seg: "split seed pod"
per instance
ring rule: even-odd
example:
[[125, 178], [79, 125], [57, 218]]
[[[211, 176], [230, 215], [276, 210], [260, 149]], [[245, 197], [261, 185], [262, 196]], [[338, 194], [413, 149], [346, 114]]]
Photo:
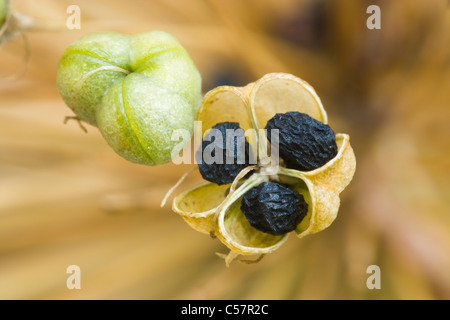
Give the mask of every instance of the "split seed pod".
[[318, 232], [328, 227], [336, 218], [340, 203], [339, 195], [352, 179], [356, 165], [355, 157], [347, 134], [336, 133], [337, 155], [322, 166], [310, 171], [300, 171], [283, 167], [282, 160], [279, 165], [273, 164], [267, 156], [269, 145], [266, 134], [257, 134], [275, 114], [295, 111], [307, 114], [313, 118], [327, 124], [327, 115], [319, 98], [312, 87], [304, 81], [289, 74], [279, 73], [272, 73], [244, 87], [221, 86], [214, 89], [206, 94], [197, 115], [197, 120], [202, 122], [202, 135], [220, 121], [238, 122], [240, 127], [254, 133], [248, 138], [253, 150], [258, 150], [257, 164], [243, 169], [231, 184], [221, 185], [206, 183], [176, 196], [173, 202], [173, 210], [182, 216], [189, 225], [200, 232], [217, 236], [231, 251], [225, 258], [227, 265], [239, 255], [267, 254], [277, 249], [286, 241], [288, 234], [274, 235], [260, 231], [251, 226], [240, 208], [244, 194], [257, 185], [275, 179], [302, 195], [308, 205], [308, 212], [294, 231], [299, 238]]
[[60, 94], [65, 102], [81, 120], [98, 127], [108, 144], [120, 155], [131, 162], [150, 165], [170, 162], [172, 150], [180, 142], [172, 140], [172, 132], [179, 129], [193, 133], [193, 122], [201, 100], [201, 77], [193, 62], [186, 51], [174, 37], [162, 30], [134, 35], [126, 35], [110, 32], [95, 33], [84, 36], [66, 49], [58, 65], [57, 81]]

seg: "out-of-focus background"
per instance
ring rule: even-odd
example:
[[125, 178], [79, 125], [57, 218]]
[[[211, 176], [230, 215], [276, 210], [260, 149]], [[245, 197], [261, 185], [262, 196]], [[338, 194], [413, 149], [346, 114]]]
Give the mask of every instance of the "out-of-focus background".
[[[81, 30], [69, 30], [66, 25], [70, 0], [12, 0], [12, 9], [35, 19], [37, 27], [3, 44], [0, 55], [0, 299], [450, 299], [450, 291], [450, 6], [447, 0], [364, 1], [360, 0], [188, 0], [75, 1], [81, 11]], [[63, 124], [64, 117], [72, 114], [58, 94], [55, 80], [57, 63], [65, 48], [84, 34], [99, 31], [114, 31], [131, 34], [159, 29], [172, 33], [188, 51], [202, 74], [204, 93], [220, 84], [245, 85], [270, 72], [288, 72], [305, 79], [315, 88], [328, 112], [330, 126], [337, 132], [349, 133], [357, 159], [357, 169], [353, 181], [342, 194], [340, 212], [335, 222], [323, 232], [301, 239], [292, 235], [282, 247], [256, 264], [233, 262], [229, 268], [214, 252], [229, 252], [221, 243], [193, 230], [166, 205], [163, 209], [159, 205], [166, 192], [190, 167], [171, 164], [149, 167], [130, 163], [116, 155], [107, 145], [96, 128], [88, 126], [86, 135], [74, 121]], [[81, 269], [81, 290], [69, 290], [66, 286], [68, 265], [78, 265]], [[377, 4], [381, 10], [381, 30], [366, 28], [367, 6]], [[381, 271], [381, 289], [369, 290], [366, 285], [369, 265], [378, 265]], [[198, 184], [201, 179], [194, 177], [176, 192]], [[13, 79], [27, 60], [27, 47], [30, 57], [21, 77]]]

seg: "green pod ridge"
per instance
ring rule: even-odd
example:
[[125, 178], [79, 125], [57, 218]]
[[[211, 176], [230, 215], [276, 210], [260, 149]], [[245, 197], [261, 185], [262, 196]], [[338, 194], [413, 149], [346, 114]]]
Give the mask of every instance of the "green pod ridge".
[[66, 49], [58, 65], [57, 83], [59, 91], [64, 101], [80, 119], [98, 127], [108, 144], [120, 155], [131, 162], [149, 165], [166, 163], [171, 160], [172, 150], [180, 141], [172, 141], [172, 131], [179, 129], [188, 130], [192, 136], [194, 119], [201, 101], [201, 77], [196, 67], [186, 51], [174, 37], [162, 30], [129, 36], [111, 32], [89, 34], [80, 39]]
[[105, 70], [94, 72], [103, 67], [117, 67], [128, 71], [128, 61], [129, 43], [128, 36], [110, 32], [88, 34], [75, 42], [66, 49], [58, 64], [57, 79], [57, 83], [60, 94], [64, 101], [80, 119], [95, 126], [97, 125], [96, 116], [96, 109], [101, 104], [104, 94], [112, 85], [116, 81], [126, 76], [126, 73], [115, 70]]

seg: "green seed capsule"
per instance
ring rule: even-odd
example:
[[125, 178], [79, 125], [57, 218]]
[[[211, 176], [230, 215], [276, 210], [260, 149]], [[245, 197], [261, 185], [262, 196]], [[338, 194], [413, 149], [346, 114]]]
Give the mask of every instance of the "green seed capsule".
[[98, 127], [106, 141], [119, 155], [132, 162], [149, 165], [155, 165], [171, 161], [172, 151], [180, 142], [172, 140], [172, 135], [175, 130], [188, 130], [192, 135], [194, 119], [201, 100], [201, 77], [193, 62], [186, 51], [174, 37], [162, 31], [155, 31], [131, 36], [110, 32], [95, 33], [84, 36], [67, 48], [59, 62], [57, 77], [58, 89], [65, 102], [81, 120]]

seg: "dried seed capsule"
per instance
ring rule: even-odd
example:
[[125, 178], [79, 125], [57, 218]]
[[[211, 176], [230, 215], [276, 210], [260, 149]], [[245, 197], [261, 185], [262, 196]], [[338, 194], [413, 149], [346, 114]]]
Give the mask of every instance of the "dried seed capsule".
[[322, 166], [337, 155], [337, 149], [335, 134], [329, 126], [303, 113], [295, 112], [289, 112], [282, 114], [276, 114], [273, 118], [269, 120], [266, 126], [268, 140], [271, 141], [271, 129], [279, 129], [279, 155], [286, 162], [286, 167], [303, 171], [309, 171], [318, 168]]
[[244, 130], [240, 128], [238, 123], [232, 122], [224, 122], [215, 124], [203, 139], [201, 148], [196, 153], [196, 159], [199, 164], [199, 171], [204, 179], [219, 185], [231, 183], [241, 170], [249, 166], [251, 155], [251, 148], [245, 137]]
[[305, 201], [303, 196], [293, 190], [278, 183], [272, 182], [264, 182], [245, 193], [241, 204], [241, 209], [249, 222], [253, 227], [263, 232], [275, 235], [281, 235], [293, 231], [305, 216], [308, 210], [308, 205]]

